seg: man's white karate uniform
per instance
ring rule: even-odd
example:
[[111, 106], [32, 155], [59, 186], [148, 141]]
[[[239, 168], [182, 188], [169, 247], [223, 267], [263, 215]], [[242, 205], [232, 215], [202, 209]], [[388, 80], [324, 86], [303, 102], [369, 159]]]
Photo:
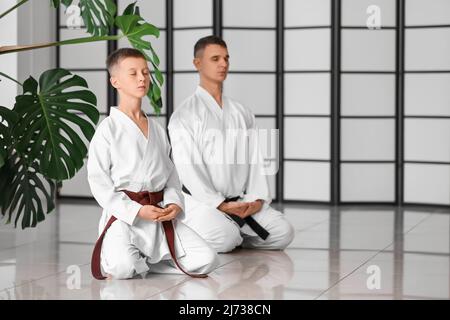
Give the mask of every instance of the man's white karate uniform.
[[[254, 116], [248, 108], [223, 95], [223, 109], [204, 88], [198, 86], [195, 93], [184, 101], [175, 111], [170, 119], [169, 128], [174, 161], [182, 183], [192, 195], [184, 193], [186, 208], [182, 221], [198, 233], [218, 252], [227, 252], [242, 244], [244, 248], [283, 249], [293, 240], [294, 229], [281, 212], [275, 210], [269, 206], [271, 201], [268, 182], [257, 140], [253, 139], [246, 143], [246, 134], [257, 129]], [[224, 213], [217, 208], [225, 199], [236, 196], [241, 196], [240, 201], [250, 202], [258, 199], [265, 200], [262, 209], [251, 216], [271, 235], [265, 240], [261, 239], [246, 223], [242, 228]]]
[[[113, 223], [106, 233], [101, 252], [101, 264], [103, 271], [117, 278], [129, 278], [146, 271], [164, 273], [181, 273], [172, 261], [162, 225], [158, 222], [140, 219], [137, 214], [142, 205], [130, 199], [122, 190], [128, 190], [134, 192], [145, 191], [156, 192], [164, 189], [164, 201], [158, 205], [163, 206], [174, 203], [184, 210], [184, 201], [176, 169], [170, 158], [170, 147], [165, 130], [155, 121], [148, 117], [148, 139], [144, 135], [135, 122], [116, 107], [112, 107], [110, 115], [100, 123], [90, 143], [87, 166], [89, 184], [93, 195], [103, 209], [99, 227], [99, 235], [112, 214], [118, 219]], [[217, 265], [217, 256], [213, 249], [196, 233], [177, 219], [185, 213], [181, 212], [174, 221], [175, 231], [175, 245], [178, 261], [189, 272], [208, 273]]]

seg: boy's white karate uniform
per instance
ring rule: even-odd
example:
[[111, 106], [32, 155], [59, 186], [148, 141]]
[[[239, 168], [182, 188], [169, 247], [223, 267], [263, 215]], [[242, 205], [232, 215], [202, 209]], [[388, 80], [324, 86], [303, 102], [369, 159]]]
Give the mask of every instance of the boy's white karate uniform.
[[[112, 107], [110, 115], [100, 123], [90, 143], [87, 167], [89, 184], [93, 195], [103, 209], [102, 216], [99, 225], [99, 235], [112, 214], [118, 219], [108, 230], [104, 238], [101, 255], [102, 270], [116, 278], [129, 278], [136, 274], [147, 271], [165, 273], [181, 273], [172, 261], [163, 228], [161, 223], [140, 219], [137, 214], [142, 205], [131, 200], [122, 190], [128, 190], [134, 192], [145, 191], [156, 192], [164, 189], [164, 201], [159, 204], [163, 207], [168, 204], [175, 203], [184, 211], [184, 201], [177, 172], [170, 158], [170, 147], [165, 130], [155, 121], [148, 117], [148, 140], [136, 124], [124, 113], [116, 107]], [[178, 261], [188, 272], [207, 273], [215, 267], [217, 260], [216, 254], [200, 236], [177, 219], [185, 213], [181, 212], [174, 221], [175, 231], [175, 245]]]
[[[218, 252], [227, 252], [241, 244], [245, 247], [267, 249], [283, 249], [293, 240], [294, 229], [281, 212], [275, 210], [269, 206], [271, 200], [268, 183], [257, 139], [245, 144], [246, 133], [257, 129], [254, 116], [249, 109], [223, 95], [223, 109], [219, 106], [213, 97], [199, 85], [195, 93], [184, 101], [175, 111], [170, 119], [169, 128], [174, 161], [182, 183], [192, 195], [185, 194], [186, 213], [182, 220], [204, 238]], [[241, 201], [249, 202], [259, 199], [265, 200], [261, 210], [251, 216], [270, 234], [266, 241], [262, 239], [246, 224], [241, 228], [230, 218], [217, 208], [224, 199], [241, 195]], [[239, 160], [229, 162], [236, 155], [247, 155]], [[256, 158], [259, 161], [249, 161]], [[233, 131], [238, 134], [229, 134]]]

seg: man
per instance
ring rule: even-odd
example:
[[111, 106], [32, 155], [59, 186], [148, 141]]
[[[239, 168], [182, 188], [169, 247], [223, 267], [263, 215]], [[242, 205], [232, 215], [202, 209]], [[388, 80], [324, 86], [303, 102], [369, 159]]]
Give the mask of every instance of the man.
[[186, 207], [185, 216], [182, 221], [198, 233], [219, 253], [228, 252], [240, 245], [246, 248], [275, 249], [284, 249], [294, 238], [294, 229], [281, 212], [275, 210], [269, 206], [271, 201], [267, 178], [260, 156], [257, 139], [246, 140], [256, 129], [255, 117], [248, 108], [222, 94], [224, 81], [227, 76], [229, 65], [229, 56], [225, 41], [215, 36], [208, 36], [199, 40], [194, 47], [194, 64], [200, 76], [200, 84], [193, 95], [186, 99], [172, 115], [169, 125], [169, 133], [172, 145], [173, 158], [183, 186]]

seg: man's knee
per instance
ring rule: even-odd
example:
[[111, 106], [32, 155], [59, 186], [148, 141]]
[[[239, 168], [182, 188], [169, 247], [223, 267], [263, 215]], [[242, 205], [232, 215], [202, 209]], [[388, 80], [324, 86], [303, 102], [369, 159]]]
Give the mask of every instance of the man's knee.
[[228, 219], [223, 213], [216, 209], [211, 209], [204, 214], [188, 221], [186, 224], [199, 234], [217, 253], [223, 253], [231, 251], [242, 243], [243, 239], [240, 233], [239, 227], [233, 222]]
[[224, 223], [214, 233], [211, 238], [205, 240], [219, 253], [223, 253], [230, 252], [242, 243], [243, 239], [240, 233], [240, 229], [232, 223]]
[[291, 223], [285, 219], [281, 219], [278, 224], [276, 228], [274, 228], [272, 236], [270, 240], [272, 240], [272, 248], [274, 249], [278, 249], [282, 250], [286, 248], [293, 240], [295, 235], [295, 230]]

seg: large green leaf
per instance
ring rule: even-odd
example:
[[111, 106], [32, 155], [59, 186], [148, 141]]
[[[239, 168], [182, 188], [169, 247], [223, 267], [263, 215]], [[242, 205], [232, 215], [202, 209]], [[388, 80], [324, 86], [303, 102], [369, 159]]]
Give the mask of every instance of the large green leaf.
[[[87, 29], [87, 32], [95, 36], [101, 36], [109, 34], [110, 29], [114, 24], [114, 18], [116, 14], [117, 10], [116, 3], [112, 0], [79, 0], [79, 6], [82, 18]], [[68, 7], [73, 3], [73, 0], [52, 0], [53, 6], [55, 7], [59, 7], [61, 3]]]
[[12, 127], [16, 124], [18, 120], [18, 116], [15, 111], [14, 111], [0, 105], [0, 168], [3, 166], [8, 157], [8, 149], [10, 149], [12, 142]]
[[136, 3], [132, 3], [126, 8], [121, 16], [116, 16], [115, 23], [122, 33], [128, 40], [133, 47], [143, 53], [147, 60], [152, 64], [153, 70], [151, 74], [151, 88], [147, 94], [153, 107], [158, 114], [162, 106], [161, 91], [160, 87], [162, 86], [164, 79], [158, 67], [160, 62], [158, 57], [150, 42], [142, 38], [145, 36], [153, 36], [157, 38], [159, 37], [159, 29], [153, 25], [144, 21], [144, 20], [139, 13], [139, 7], [135, 6]]
[[15, 153], [0, 170], [0, 203], [1, 211], [3, 216], [8, 215], [6, 223], [10, 223], [15, 213], [14, 224], [16, 228], [20, 218], [22, 215], [21, 227], [24, 229], [30, 227], [35, 227], [37, 223], [44, 220], [45, 216], [42, 204], [42, 195], [46, 199], [46, 214], [50, 213], [54, 208], [54, 201], [55, 183], [49, 179], [39, 177], [36, 163], [29, 164], [23, 157], [21, 158], [18, 153]]
[[[39, 163], [39, 172], [51, 179], [62, 180], [71, 178], [84, 165], [83, 160], [87, 153], [87, 147], [72, 126], [78, 126], [86, 139], [90, 141], [95, 131], [94, 126], [99, 121], [99, 113], [96, 107], [96, 97], [90, 90], [79, 90], [75, 87], [89, 88], [86, 81], [82, 78], [64, 69], [53, 69], [45, 72], [39, 78], [39, 92], [37, 81], [32, 77], [28, 78], [23, 85], [24, 93], [16, 97], [16, 102], [14, 109], [20, 118], [12, 133], [17, 139], [17, 150], [28, 158], [29, 163], [36, 159]], [[86, 120], [81, 116], [86, 116], [90, 121]]]
[[80, 0], [79, 4], [81, 11], [81, 15], [86, 26], [88, 32], [95, 36], [108, 35], [110, 29], [114, 24], [114, 19], [116, 12], [116, 6], [113, 0]]
[[72, 0], [52, 0], [52, 3], [55, 8], [58, 8], [59, 7], [61, 3], [65, 5], [65, 6], [69, 6], [74, 1]]

